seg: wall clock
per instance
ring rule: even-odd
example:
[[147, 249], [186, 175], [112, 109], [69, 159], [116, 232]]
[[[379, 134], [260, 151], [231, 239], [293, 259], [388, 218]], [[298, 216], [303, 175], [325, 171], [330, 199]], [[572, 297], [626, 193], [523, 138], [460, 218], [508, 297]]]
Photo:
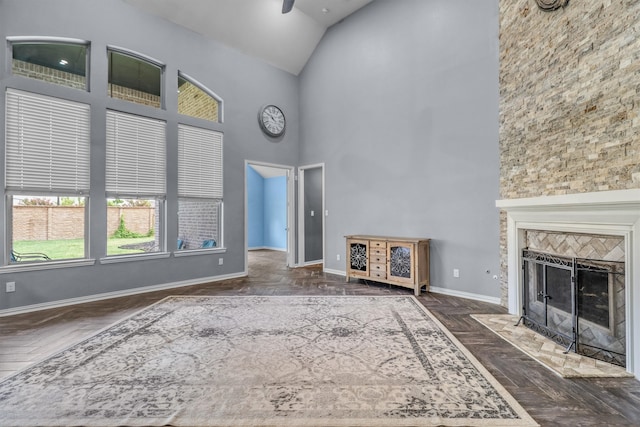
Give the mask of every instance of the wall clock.
[[272, 137], [278, 137], [284, 134], [286, 126], [286, 122], [284, 114], [280, 108], [274, 105], [267, 105], [262, 107], [258, 115], [258, 119], [261, 129], [268, 135]]

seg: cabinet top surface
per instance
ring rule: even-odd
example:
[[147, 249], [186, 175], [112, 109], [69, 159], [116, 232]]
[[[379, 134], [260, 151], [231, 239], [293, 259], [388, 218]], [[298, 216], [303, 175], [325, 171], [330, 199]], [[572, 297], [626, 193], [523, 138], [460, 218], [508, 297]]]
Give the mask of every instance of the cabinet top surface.
[[415, 238], [403, 237], [387, 236], [365, 235], [348, 235], [344, 238], [350, 239], [373, 240], [381, 240], [401, 242], [412, 242], [429, 241], [429, 238]]

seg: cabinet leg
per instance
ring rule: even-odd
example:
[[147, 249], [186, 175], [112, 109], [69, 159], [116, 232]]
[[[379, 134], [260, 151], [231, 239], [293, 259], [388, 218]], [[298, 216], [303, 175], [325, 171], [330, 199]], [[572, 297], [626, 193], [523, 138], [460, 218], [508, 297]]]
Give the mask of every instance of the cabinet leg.
[[414, 295], [416, 296], [420, 296], [421, 291], [421, 287], [420, 285], [416, 285], [416, 287], [414, 289]]

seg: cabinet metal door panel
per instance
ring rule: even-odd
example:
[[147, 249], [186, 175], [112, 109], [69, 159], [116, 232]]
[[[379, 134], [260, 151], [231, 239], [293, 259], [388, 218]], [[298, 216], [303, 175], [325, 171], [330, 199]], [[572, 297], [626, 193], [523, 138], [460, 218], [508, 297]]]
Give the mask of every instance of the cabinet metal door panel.
[[414, 250], [414, 245], [412, 244], [395, 242], [389, 242], [387, 246], [387, 251], [388, 267], [387, 276], [389, 280], [393, 280], [398, 282], [411, 283], [415, 283]]
[[347, 255], [348, 259], [347, 263], [348, 271], [348, 275], [369, 276], [369, 242], [366, 240], [361, 240], [349, 239], [347, 242]]

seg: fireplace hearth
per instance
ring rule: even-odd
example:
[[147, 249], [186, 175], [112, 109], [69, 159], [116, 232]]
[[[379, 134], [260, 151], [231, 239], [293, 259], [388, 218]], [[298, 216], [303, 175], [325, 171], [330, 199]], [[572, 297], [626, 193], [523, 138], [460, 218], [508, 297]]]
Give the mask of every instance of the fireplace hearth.
[[625, 367], [626, 363], [625, 307], [623, 295], [625, 290], [624, 262], [567, 257], [525, 249], [522, 254], [523, 266], [523, 306], [520, 320], [527, 326], [565, 346], [567, 350]]

